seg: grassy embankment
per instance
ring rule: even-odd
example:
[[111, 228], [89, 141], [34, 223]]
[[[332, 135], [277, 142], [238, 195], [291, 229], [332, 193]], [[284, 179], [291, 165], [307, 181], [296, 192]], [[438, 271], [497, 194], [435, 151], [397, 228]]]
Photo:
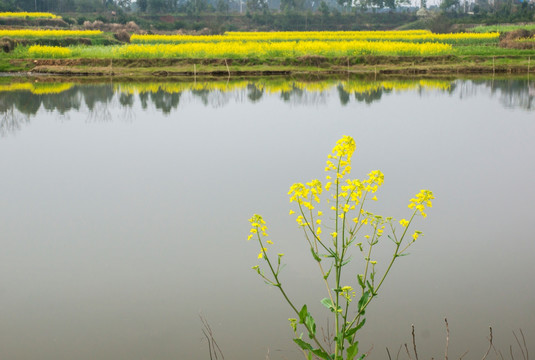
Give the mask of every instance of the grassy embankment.
[[531, 70], [531, 59], [535, 54], [535, 49], [515, 49], [500, 47], [498, 33], [477, 32], [468, 34], [433, 34], [427, 31], [375, 32], [232, 33], [213, 36], [189, 36], [185, 35], [165, 36], [132, 36], [130, 44], [117, 45], [112, 35], [98, 31], [81, 31], [33, 32], [28, 29], [17, 32], [0, 31], [0, 37], [17, 44], [11, 51], [0, 55], [0, 71], [30, 71], [36, 73], [107, 76], [223, 76], [289, 74], [323, 75], [330, 74], [404, 74], [409, 75], [428, 74], [487, 73], [524, 73]]

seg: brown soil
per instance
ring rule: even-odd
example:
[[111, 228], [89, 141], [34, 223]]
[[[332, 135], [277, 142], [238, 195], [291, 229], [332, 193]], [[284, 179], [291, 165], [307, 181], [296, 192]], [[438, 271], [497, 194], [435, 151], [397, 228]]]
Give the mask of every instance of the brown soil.
[[520, 41], [518, 40], [532, 38], [535, 33], [535, 31], [530, 31], [523, 29], [519, 29], [504, 34], [500, 39], [499, 46], [504, 48], [519, 49], [535, 49], [535, 41]]

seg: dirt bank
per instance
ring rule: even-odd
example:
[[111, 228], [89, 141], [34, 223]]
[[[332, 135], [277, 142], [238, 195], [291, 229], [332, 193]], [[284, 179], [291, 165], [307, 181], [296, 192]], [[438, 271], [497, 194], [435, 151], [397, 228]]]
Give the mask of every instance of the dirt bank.
[[500, 74], [533, 72], [529, 58], [512, 56], [478, 57], [462, 57], [449, 55], [447, 56], [419, 57], [367, 56], [329, 58], [318, 56], [308, 56], [296, 58], [279, 58], [266, 60], [242, 59], [45, 59], [33, 60], [17, 59], [5, 60], [3, 65], [4, 71], [25, 72], [33, 74], [47, 74], [77, 76], [149, 77], [166, 77], [170, 76], [201, 77], [255, 76], [309, 74], [314, 75], [345, 74], [368, 74], [379, 75], [384, 74], [413, 75], [456, 74]]

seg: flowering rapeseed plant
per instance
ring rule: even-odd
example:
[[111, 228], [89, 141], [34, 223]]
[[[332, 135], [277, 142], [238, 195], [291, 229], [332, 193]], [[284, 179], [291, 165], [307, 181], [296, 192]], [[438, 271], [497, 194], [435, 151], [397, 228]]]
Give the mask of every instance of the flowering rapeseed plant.
[[[368, 305], [376, 297], [396, 259], [407, 254], [407, 250], [423, 233], [417, 230], [410, 235], [408, 231], [414, 219], [418, 216], [426, 217], [426, 209], [432, 207], [433, 193], [428, 190], [421, 190], [409, 203], [408, 207], [411, 211], [409, 218], [397, 221], [391, 217], [384, 217], [365, 210], [366, 200], [377, 200], [377, 192], [384, 182], [384, 174], [378, 170], [371, 171], [365, 180], [349, 179], [352, 157], [356, 149], [355, 139], [344, 135], [336, 144], [328, 158], [325, 169], [327, 173], [325, 184], [316, 179], [306, 183], [294, 183], [289, 191], [290, 202], [295, 204], [295, 210], [290, 210], [289, 215], [297, 214], [295, 220], [303, 232], [312, 257], [318, 265], [328, 296], [320, 301], [331, 312], [334, 319], [334, 338], [324, 343], [316, 337], [316, 324], [305, 303], [300, 309], [290, 300], [280, 280], [281, 260], [284, 254], [278, 252], [276, 263], [270, 254], [268, 244], [273, 244], [267, 233], [267, 225], [262, 216], [255, 213], [250, 220], [251, 228], [248, 240], [255, 239], [261, 248], [257, 258], [267, 263], [267, 273], [258, 265], [252, 267], [267, 283], [278, 288], [298, 318], [288, 319], [295, 335], [294, 341], [301, 349], [308, 360], [314, 356], [326, 360], [353, 360], [359, 353], [356, 335], [365, 323], [365, 312]], [[372, 258], [372, 250], [386, 236], [393, 242], [393, 256], [380, 276], [377, 269], [378, 261]], [[360, 252], [363, 259], [363, 270], [357, 276], [354, 284], [342, 284], [342, 271], [351, 259], [351, 250]], [[302, 334], [298, 335], [298, 325], [306, 329], [310, 342], [305, 341]], [[325, 206], [332, 212], [330, 216], [323, 215]], [[323, 236], [322, 226], [333, 231]], [[334, 351], [327, 345], [331, 340], [334, 345]], [[358, 359], [363, 359], [367, 354], [362, 354]], [[401, 225], [398, 232], [397, 224]]]

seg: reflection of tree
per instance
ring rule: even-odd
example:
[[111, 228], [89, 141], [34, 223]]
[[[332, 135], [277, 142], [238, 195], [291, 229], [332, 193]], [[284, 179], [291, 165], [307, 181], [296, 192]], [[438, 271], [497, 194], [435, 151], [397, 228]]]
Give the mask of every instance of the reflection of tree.
[[340, 101], [343, 106], [347, 105], [349, 103], [350, 97], [348, 92], [344, 89], [343, 85], [339, 84], [337, 87], [337, 89]]
[[297, 103], [296, 99], [302, 99], [303, 96], [305, 91], [297, 87], [296, 87], [294, 83], [291, 90], [287, 91], [283, 90], [282, 92], [281, 90], [281, 99], [286, 102], [290, 102], [291, 99], [293, 103]]
[[71, 110], [79, 110], [81, 104], [80, 93], [79, 88], [73, 87], [68, 90], [64, 91], [59, 94], [48, 94], [40, 95], [41, 100], [44, 108], [48, 111], [52, 111], [56, 110], [62, 115], [66, 113]]
[[79, 89], [86, 105], [89, 110], [92, 111], [94, 110], [97, 104], [107, 104], [113, 99], [115, 92], [112, 86], [108, 85], [90, 85], [88, 86], [81, 86]]
[[148, 105], [149, 95], [149, 93], [145, 92], [140, 92], [138, 96], [143, 110], [147, 109]]
[[264, 91], [263, 89], [259, 89], [255, 84], [248, 84], [247, 87], [248, 94], [247, 97], [254, 103], [258, 101], [263, 97]]
[[203, 105], [207, 106], [209, 102], [209, 99], [211, 92], [209, 89], [192, 89], [191, 92], [193, 96], [198, 97], [200, 98]]
[[150, 97], [153, 102], [155, 107], [161, 110], [165, 114], [169, 114], [172, 109], [176, 109], [179, 105], [181, 94], [180, 92], [174, 93], [169, 93], [160, 89], [156, 92], [151, 92]]
[[133, 94], [121, 93], [119, 97], [119, 102], [122, 106], [127, 107], [132, 107], [134, 103], [134, 98]]
[[355, 99], [359, 102], [365, 102], [366, 104], [370, 104], [381, 99], [384, 93], [390, 93], [391, 91], [392, 90], [382, 89], [384, 88], [379, 88], [379, 89], [367, 91], [362, 93], [356, 92], [354, 93], [355, 97]]
[[112, 121], [112, 110], [121, 106], [125, 118], [132, 118], [134, 113], [134, 105], [139, 99], [142, 109], [147, 110], [152, 103], [156, 109], [168, 114], [177, 109], [180, 101], [194, 101], [199, 98], [204, 106], [222, 107], [233, 99], [237, 102], [259, 102], [266, 94], [279, 93], [282, 102], [307, 106], [323, 103], [333, 95], [334, 88], [343, 107], [351, 101], [351, 94], [354, 94], [355, 101], [369, 104], [382, 100], [383, 96], [397, 90], [415, 90], [415, 96], [424, 96], [429, 93], [429, 89], [438, 89], [444, 93], [454, 94], [461, 99], [474, 96], [488, 96], [497, 98], [502, 105], [509, 108], [520, 108], [531, 112], [535, 106], [535, 82], [524, 79], [498, 80], [457, 80], [444, 86], [444, 82], [419, 80], [415, 83], [409, 82], [394, 82], [388, 86], [381, 83], [371, 83], [361, 82], [314, 84], [309, 87], [307, 83], [294, 82], [273, 84], [263, 81], [252, 81], [239, 86], [220, 86], [192, 87], [185, 94], [191, 93], [191, 97], [182, 98], [182, 89], [188, 89], [187, 84], [182, 84], [177, 92], [167, 92], [160, 87], [155, 91], [143, 91], [136, 95], [136, 91], [120, 91], [121, 87], [115, 87], [111, 84], [99, 85], [73, 85], [58, 93], [44, 93], [44, 89], [53, 87], [27, 87], [34, 90], [23, 90], [19, 87], [12, 91], [4, 90], [0, 91], [0, 134], [5, 135], [17, 131], [42, 109], [49, 112], [56, 111], [63, 116], [73, 110], [78, 111], [86, 105], [89, 113], [88, 121]]
[[534, 109], [535, 87], [535, 82], [524, 79], [507, 79], [491, 80], [482, 80], [458, 81], [455, 87], [461, 99], [471, 96], [476, 96], [483, 88], [490, 89], [490, 94], [499, 98], [500, 103], [507, 108], [519, 108], [530, 111]]
[[15, 110], [13, 106], [8, 109], [1, 108], [0, 113], [1, 111], [0, 120], [0, 136], [6, 136], [7, 134], [14, 133], [20, 129], [22, 124], [30, 122], [28, 114], [26, 116]]
[[493, 83], [491, 88], [493, 93], [499, 93], [500, 102], [506, 107], [513, 108], [521, 108], [527, 110], [533, 110], [533, 105], [535, 89], [535, 83], [525, 79], [523, 80], [507, 80]]

